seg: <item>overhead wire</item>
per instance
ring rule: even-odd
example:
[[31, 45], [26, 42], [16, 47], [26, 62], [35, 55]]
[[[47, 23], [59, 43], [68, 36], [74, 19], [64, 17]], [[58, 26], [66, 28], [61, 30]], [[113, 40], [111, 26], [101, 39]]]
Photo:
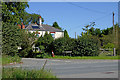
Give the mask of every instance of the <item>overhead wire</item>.
[[67, 3], [77, 7], [80, 8], [93, 12], [101, 14], [105, 14], [105, 12], [100, 11], [92, 9], [85, 7], [75, 4], [72, 2], [67, 2]]
[[[73, 3], [73, 2], [65, 2], [69, 4], [86, 10], [91, 11], [96, 13], [99, 13], [99, 14], [105, 14], [105, 12], [99, 11], [98, 10], [94, 10], [94, 9], [87, 8]], [[91, 22], [95, 22], [99, 20], [106, 18], [108, 15], [111, 15], [111, 13], [108, 14], [93, 20]], [[41, 10], [39, 10], [37, 11], [39, 13], [39, 11], [41, 16], [44, 15], [43, 12], [41, 12]], [[79, 25], [75, 27], [74, 28], [78, 27], [78, 28], [83, 25]], [[85, 24], [89, 24], [90, 22], [87, 22]], [[32, 10], [33, 11], [33, 10]], [[41, 13], [42, 13], [42, 14]]]
[[[90, 22], [95, 22], [105, 18], [109, 16], [110, 15], [112, 15], [112, 13], [110, 13], [108, 14], [103, 16], [93, 20]], [[89, 22], [85, 22], [85, 23], [74, 27], [74, 30], [80, 28], [80, 26], [81, 26], [91, 23]], [[72, 30], [73, 30], [73, 29], [72, 28]]]

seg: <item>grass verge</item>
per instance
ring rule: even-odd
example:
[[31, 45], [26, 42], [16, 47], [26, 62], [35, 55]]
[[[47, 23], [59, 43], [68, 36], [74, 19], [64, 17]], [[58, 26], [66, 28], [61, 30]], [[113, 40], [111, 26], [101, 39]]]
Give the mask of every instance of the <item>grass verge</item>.
[[1, 80], [2, 76], [2, 58], [0, 54], [0, 80]]
[[38, 70], [28, 70], [20, 68], [3, 68], [2, 78], [4, 79], [7, 78], [13, 78], [13, 80], [18, 80], [16, 79], [23, 78], [21, 79], [25, 80], [25, 78], [31, 78], [29, 79], [34, 78], [53, 78], [55, 80], [59, 80], [56, 78], [57, 77], [53, 75], [49, 72], [51, 71], [42, 70], [44, 69]]
[[3, 55], [2, 58], [2, 65], [3, 65], [15, 62], [20, 62], [21, 60], [22, 59], [18, 56], [15, 56], [11, 57], [13, 56]]
[[118, 57], [120, 60], [120, 57], [116, 56], [87, 56], [79, 57], [81, 56], [76, 57], [64, 56], [56, 56], [54, 57], [47, 57], [50, 59], [107, 59], [114, 60], [118, 60]]
[[0, 55], [0, 64], [2, 64], [2, 57]]

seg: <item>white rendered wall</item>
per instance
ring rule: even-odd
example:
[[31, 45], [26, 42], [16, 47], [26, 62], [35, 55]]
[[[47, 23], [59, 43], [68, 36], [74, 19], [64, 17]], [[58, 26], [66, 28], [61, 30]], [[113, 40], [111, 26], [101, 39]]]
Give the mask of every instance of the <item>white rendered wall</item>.
[[55, 39], [59, 38], [64, 37], [64, 32], [55, 32]]
[[[64, 32], [55, 32], [55, 39], [59, 38], [64, 37]], [[46, 31], [38, 31], [39, 34], [40, 32], [39, 37], [41, 37], [41, 35], [44, 36], [46, 32]], [[35, 31], [30, 30], [29, 32], [34, 33], [32, 32], [37, 32]], [[49, 33], [51, 32], [47, 31], [48, 35]]]

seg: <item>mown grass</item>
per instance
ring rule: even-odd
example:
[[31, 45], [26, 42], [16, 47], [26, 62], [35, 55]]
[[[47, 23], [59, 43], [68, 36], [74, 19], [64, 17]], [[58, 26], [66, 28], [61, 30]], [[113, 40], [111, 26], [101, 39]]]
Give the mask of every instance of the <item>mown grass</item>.
[[87, 56], [79, 57], [81, 56], [76, 57], [75, 55], [75, 57], [65, 56], [57, 56], [53, 57], [47, 57], [50, 59], [104, 59], [117, 60], [119, 58], [120, 60], [120, 57], [118, 56]]
[[[16, 80], [22, 78], [24, 80], [26, 79], [24, 78], [31, 78], [29, 79], [37, 78], [53, 78], [55, 80], [59, 80], [56, 78], [57, 77], [53, 75], [48, 71], [42, 69], [40, 70], [28, 70], [20, 68], [3, 68], [2, 77], [3, 79], [8, 78], [13, 78], [13, 80]], [[43, 80], [44, 79], [42, 79], [42, 80]]]
[[21, 60], [22, 59], [18, 56], [15, 56], [11, 57], [13, 56], [3, 55], [2, 58], [2, 65], [3, 65], [15, 62], [20, 62]]

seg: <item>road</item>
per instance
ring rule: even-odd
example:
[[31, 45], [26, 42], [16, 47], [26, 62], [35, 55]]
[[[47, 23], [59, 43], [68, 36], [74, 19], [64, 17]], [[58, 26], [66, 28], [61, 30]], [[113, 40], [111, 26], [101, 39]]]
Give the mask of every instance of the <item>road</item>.
[[51, 70], [51, 72], [59, 78], [118, 78], [118, 60], [71, 60], [65, 59], [67, 60], [55, 59], [38, 59], [32, 58], [34, 59], [30, 58], [23, 58], [22, 60], [23, 64], [19, 64], [6, 66], [4, 67], [21, 67], [27, 69], [41, 69], [43, 66], [46, 60], [47, 60], [47, 62], [45, 66], [45, 69], [50, 70]]

